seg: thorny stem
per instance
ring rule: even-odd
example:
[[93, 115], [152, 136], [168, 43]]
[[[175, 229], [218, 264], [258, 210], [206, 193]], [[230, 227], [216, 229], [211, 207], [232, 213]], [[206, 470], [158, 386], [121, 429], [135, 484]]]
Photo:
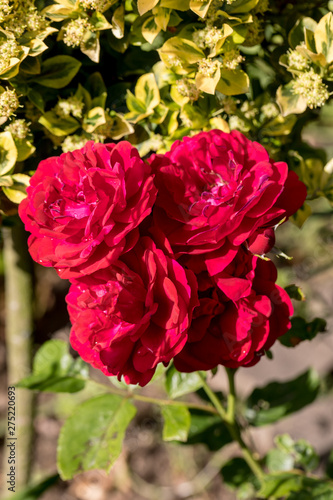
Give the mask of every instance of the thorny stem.
[[234, 379], [235, 371], [236, 370], [226, 369], [229, 381], [229, 390], [227, 410], [225, 410], [216, 395], [209, 386], [206, 381], [204, 376], [199, 373], [203, 383], [203, 387], [207, 395], [215, 407], [222, 420], [225, 424], [231, 436], [239, 445], [242, 451], [244, 458], [248, 465], [259, 480], [262, 480], [264, 474], [258, 462], [254, 457], [252, 453], [247, 446], [242, 437], [240, 429], [236, 419], [235, 410], [236, 396]]

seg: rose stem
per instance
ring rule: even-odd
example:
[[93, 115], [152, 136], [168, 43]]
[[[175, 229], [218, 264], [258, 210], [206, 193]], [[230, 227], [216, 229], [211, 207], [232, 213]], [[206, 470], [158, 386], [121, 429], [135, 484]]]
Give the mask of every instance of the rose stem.
[[[5, 324], [7, 369], [8, 379], [8, 386], [12, 386], [31, 372], [33, 316], [32, 307], [32, 297], [33, 293], [31, 260], [27, 248], [26, 233], [20, 220], [12, 227], [3, 227], [2, 231], [4, 243], [3, 255], [4, 259], [5, 294]], [[15, 412], [16, 461], [15, 465], [16, 477], [16, 490], [18, 490], [29, 482], [31, 470], [31, 451], [33, 436], [33, 419], [34, 395], [32, 391], [16, 389]], [[8, 457], [5, 452], [4, 459], [4, 475], [8, 469]]]
[[198, 373], [202, 380], [204, 389], [207, 395], [213, 404], [232, 437], [239, 445], [242, 451], [244, 458], [248, 465], [259, 480], [262, 480], [264, 474], [258, 462], [254, 457], [242, 438], [240, 429], [237, 422], [235, 414], [235, 408], [236, 396], [234, 379], [235, 371], [227, 368], [226, 370], [228, 375], [229, 383], [228, 405], [226, 411], [216, 395], [208, 385], [204, 376], [199, 371]]
[[206, 405], [194, 403], [183, 401], [177, 401], [146, 396], [130, 392], [125, 390], [117, 389], [103, 383], [98, 382], [90, 378], [88, 381], [89, 382], [104, 388], [109, 393], [121, 396], [125, 398], [155, 404], [161, 406], [171, 406], [186, 407], [189, 409], [194, 409], [208, 412], [213, 414], [218, 415], [216, 408], [210, 405]]

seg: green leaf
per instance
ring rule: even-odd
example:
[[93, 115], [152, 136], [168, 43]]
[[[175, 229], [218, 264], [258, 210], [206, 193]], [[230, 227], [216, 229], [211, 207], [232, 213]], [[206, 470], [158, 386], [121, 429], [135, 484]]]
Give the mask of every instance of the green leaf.
[[249, 91], [249, 85], [250, 83], [248, 75], [242, 70], [238, 69], [233, 70], [223, 69], [221, 71], [221, 78], [217, 85], [216, 90], [227, 96], [231, 96], [246, 93]]
[[189, 103], [185, 104], [181, 112], [180, 117], [184, 122], [185, 124], [193, 129], [199, 130], [204, 128], [207, 122], [207, 118], [200, 108], [198, 106], [194, 106]]
[[152, 44], [155, 39], [159, 33], [160, 33], [161, 29], [156, 23], [155, 19], [152, 15], [143, 23], [142, 28], [142, 35], [145, 40], [149, 43]]
[[297, 474], [290, 472], [279, 472], [281, 473], [272, 474], [265, 476], [262, 487], [258, 493], [258, 498], [278, 498], [287, 494], [293, 491], [298, 491], [302, 489], [303, 477], [301, 474]]
[[191, 445], [201, 443], [207, 446], [209, 450], [216, 451], [233, 441], [233, 438], [231, 437], [227, 428], [219, 416], [209, 414], [205, 411], [192, 409], [190, 410], [191, 418], [191, 424], [188, 436], [187, 444]]
[[249, 397], [247, 401], [247, 406], [246, 415], [251, 425], [260, 426], [270, 424], [277, 421], [286, 416], [299, 410], [313, 402], [319, 394], [320, 382], [320, 378], [314, 370], [310, 369], [293, 380], [288, 382], [273, 382], [261, 388], [255, 389]]
[[59, 474], [51, 475], [37, 484], [32, 486], [29, 486], [18, 492], [9, 496], [6, 500], [37, 500], [41, 498], [42, 494], [56, 483], [59, 479]]
[[219, 116], [218, 117], [214, 117], [209, 120], [209, 124], [212, 130], [213, 129], [217, 129], [227, 133], [230, 133], [230, 129], [228, 124], [226, 120], [225, 120]]
[[52, 392], [77, 392], [84, 388], [88, 374], [88, 367], [81, 358], [74, 360], [68, 351], [68, 343], [61, 340], [52, 340], [44, 343], [35, 356], [33, 364], [33, 374], [21, 380], [16, 386], [23, 387], [33, 390]]
[[10, 175], [0, 176], [0, 186], [3, 187], [9, 187], [13, 185], [13, 181], [11, 176]]
[[152, 111], [160, 102], [160, 95], [155, 78], [154, 73], [147, 73], [139, 78], [136, 85], [135, 90], [135, 94], [136, 98], [143, 102], [147, 111]]
[[323, 17], [322, 17], [317, 26], [314, 33], [315, 44], [316, 48], [316, 52], [324, 55], [328, 65], [333, 61], [333, 16], [332, 12], [330, 12]]
[[47, 6], [42, 12], [42, 14], [46, 15], [48, 17], [52, 20], [57, 22], [70, 18], [71, 15], [73, 10], [73, 6], [68, 6], [53, 4], [54, 5]]
[[150, 120], [152, 123], [161, 124], [165, 119], [167, 115], [169, 110], [167, 106], [161, 103], [154, 108], [154, 112], [152, 116], [151, 114]]
[[2, 132], [0, 135], [0, 176], [10, 173], [14, 167], [16, 163], [17, 159], [17, 150], [12, 136], [10, 132]]
[[59, 55], [48, 59], [43, 62], [40, 75], [34, 81], [43, 86], [58, 89], [62, 88], [68, 85], [75, 76], [81, 67], [81, 63], [76, 59], [70, 56], [64, 55]]
[[132, 113], [139, 114], [145, 114], [146, 110], [146, 108], [143, 102], [136, 98], [133, 94], [133, 93], [128, 90], [127, 93], [126, 100], [126, 104], [128, 108]]
[[300, 114], [304, 112], [307, 108], [307, 103], [305, 98], [293, 92], [292, 82], [289, 82], [287, 85], [279, 87], [276, 94], [276, 101], [280, 108], [283, 117], [293, 114]]
[[125, 433], [129, 424], [136, 414], [136, 409], [130, 401], [117, 395], [106, 394], [86, 401], [78, 406], [72, 416], [68, 418], [61, 430], [58, 445], [58, 453], [57, 462], [59, 472], [63, 480], [71, 479], [75, 475], [81, 472], [94, 469], [101, 469], [109, 472], [112, 466], [120, 454]]
[[[160, 7], [158, 7], [153, 11], [155, 18], [156, 25], [161, 29], [161, 30], [166, 31], [170, 20], [170, 18], [172, 11], [169, 9], [164, 8]], [[172, 25], [174, 26], [178, 24], [182, 21], [176, 13], [173, 14], [178, 17], [178, 23], [176, 20], [176, 16], [173, 21], [177, 23]]]
[[291, 47], [294, 49], [304, 41], [304, 30], [305, 28], [312, 31], [315, 31], [317, 25], [316, 21], [309, 17], [305, 17], [298, 20], [295, 25], [289, 33], [288, 37], [288, 41]]
[[262, 134], [266, 136], [276, 136], [289, 135], [291, 132], [297, 120], [296, 115], [289, 115], [285, 117], [280, 115], [271, 120], [265, 124], [262, 130]]
[[88, 21], [94, 26], [95, 30], [102, 30], [111, 29], [111, 25], [107, 20], [103, 14], [98, 11], [94, 11], [94, 12]]
[[185, 11], [189, 10], [190, 6], [190, 0], [161, 0], [160, 6], [165, 8], [174, 9], [181, 11]]
[[29, 75], [39, 75], [41, 70], [40, 58], [31, 58], [29, 57], [23, 61], [22, 62], [20, 66], [20, 71], [25, 73]]
[[[314, 36], [314, 32], [312, 30], [305, 27], [304, 30], [304, 36], [306, 47], [308, 50], [308, 54], [313, 53], [315, 56], [316, 50], [316, 45]], [[325, 56], [321, 55], [324, 57], [326, 63], [326, 59]]]
[[313, 488], [307, 490], [303, 490], [296, 492], [292, 492], [287, 498], [287, 500], [333, 500], [332, 485], [322, 485], [319, 489], [319, 487], [314, 490]]
[[120, 5], [115, 11], [112, 18], [112, 32], [114, 36], [118, 39], [122, 39], [124, 37], [125, 29], [125, 22], [124, 18], [125, 12], [124, 5]]
[[44, 113], [45, 104], [42, 96], [39, 92], [33, 89], [30, 89], [28, 93], [28, 97], [29, 99], [32, 104], [37, 107], [37, 109], [43, 113]]
[[191, 422], [191, 418], [189, 410], [184, 406], [177, 406], [165, 405], [161, 407], [162, 416], [164, 420], [163, 433], [163, 441], [171, 441], [175, 440], [185, 442], [187, 441], [188, 434]]
[[12, 57], [9, 62], [7, 66], [2, 70], [0, 74], [2, 79], [6, 80], [10, 79], [14, 77], [18, 74], [20, 65], [22, 61], [26, 58], [29, 52], [29, 47], [23, 46], [21, 46], [19, 52], [16, 57]]
[[81, 52], [88, 56], [93, 62], [98, 63], [100, 55], [100, 51], [99, 32], [97, 32], [87, 31], [83, 41], [80, 46]]
[[[165, 384], [166, 390], [170, 398], [174, 399], [184, 395], [190, 393], [194, 392], [199, 389], [203, 386], [203, 381], [198, 372], [188, 373], [184, 373], [178, 372], [174, 365], [173, 365], [167, 370], [166, 375]], [[205, 371], [200, 373], [205, 374]]]
[[30, 47], [29, 56], [35, 57], [39, 55], [49, 48], [43, 41], [37, 38], [30, 41], [29, 46]]
[[176, 36], [174, 36], [166, 41], [162, 47], [158, 51], [161, 58], [164, 63], [168, 66], [168, 59], [171, 55], [177, 57], [183, 62], [184, 66], [192, 65], [196, 63], [206, 56], [201, 49], [193, 42], [190, 40]]
[[292, 455], [283, 450], [275, 449], [268, 451], [266, 458], [266, 466], [270, 472], [279, 472], [291, 470], [294, 466], [295, 461]]
[[258, 4], [259, 0], [233, 0], [231, 4], [226, 6], [225, 11], [233, 14], [240, 13], [246, 13], [253, 9], [257, 4]]
[[158, 61], [153, 67], [153, 69], [156, 81], [159, 89], [163, 88], [167, 85], [175, 83], [177, 81], [177, 77], [174, 72], [169, 69], [165, 65], [162, 61]]
[[142, 17], [147, 11], [151, 10], [158, 4], [159, 0], [138, 0], [137, 5], [139, 13]]
[[49, 111], [39, 118], [38, 122], [46, 128], [53, 134], [58, 137], [66, 136], [74, 132], [80, 127], [80, 123], [75, 118], [70, 116], [64, 117], [60, 117], [53, 111]]
[[107, 136], [115, 140], [118, 140], [127, 135], [134, 133], [134, 129], [130, 123], [126, 121], [122, 115], [113, 112], [110, 119], [108, 121]]
[[91, 133], [99, 126], [105, 123], [106, 122], [104, 109], [100, 107], [96, 107], [91, 109], [90, 109], [88, 113], [84, 116], [83, 124], [82, 127], [86, 132]]
[[85, 89], [89, 92], [92, 97], [91, 106], [94, 107], [99, 106], [104, 108], [106, 100], [107, 94], [107, 90], [100, 72], [96, 72], [90, 75], [85, 85]]
[[[288, 496], [288, 499], [299, 500], [303, 499], [316, 500], [333, 500], [333, 482], [323, 480], [313, 477], [308, 477], [295, 471], [291, 472], [286, 472], [274, 473], [264, 476], [263, 484], [257, 495], [260, 498], [278, 499], [293, 492], [297, 492], [300, 494]], [[307, 494], [311, 494], [310, 498]]]
[[228, 461], [221, 469], [221, 474], [223, 478], [223, 482], [231, 489], [236, 489], [243, 485], [247, 483], [258, 483], [253, 473], [243, 458], [236, 457]]
[[219, 65], [216, 70], [213, 77], [209, 77], [201, 73], [197, 73], [196, 76], [195, 82], [197, 89], [207, 93], [210, 94], [214, 95], [215, 94], [215, 90], [217, 86], [220, 81], [221, 75], [221, 70]]
[[294, 460], [293, 456], [289, 453], [283, 450], [279, 449], [272, 449], [267, 453], [266, 460], [266, 465], [270, 472], [278, 472], [291, 470], [294, 466]]
[[19, 204], [27, 196], [26, 189], [29, 184], [30, 178], [28, 175], [19, 173], [11, 176], [12, 182], [11, 187], [3, 187], [2, 189], [7, 198], [14, 203]]
[[27, 139], [16, 139], [14, 138], [15, 145], [18, 153], [17, 161], [20, 162], [25, 160], [34, 153], [36, 149], [34, 145]]
[[205, 18], [205, 17], [212, 2], [212, 0], [203, 1], [197, 0], [191, 0], [190, 3], [190, 9], [201, 18]]
[[119, 39], [115, 37], [111, 31], [107, 31], [107, 40], [109, 45], [113, 50], [122, 54], [126, 51], [129, 45], [130, 38], [128, 32], [125, 32], [125, 34], [123, 38]]
[[294, 284], [292, 284], [285, 287], [285, 290], [288, 294], [290, 298], [300, 301], [305, 301], [306, 298], [305, 295], [301, 289], [301, 288]]
[[140, 77], [137, 82], [135, 89], [135, 97], [128, 89], [127, 93], [126, 102], [127, 106], [130, 112], [124, 117], [135, 123], [150, 115], [154, 112], [154, 108], [160, 103], [160, 93], [153, 73], [149, 73]]
[[327, 324], [325, 320], [321, 318], [316, 318], [310, 322], [307, 322], [304, 318], [296, 316], [291, 319], [292, 324], [291, 329], [278, 339], [281, 344], [287, 347], [294, 347], [303, 341], [308, 340], [312, 340], [317, 334], [321, 332], [325, 332]]
[[170, 96], [175, 103], [179, 106], [182, 107], [187, 103], [188, 103], [190, 99], [184, 95], [180, 94], [176, 85], [171, 85], [170, 92]]
[[301, 228], [302, 227], [304, 223], [312, 213], [312, 211], [311, 206], [307, 203], [305, 202], [302, 207], [298, 210], [297, 210], [296, 214], [292, 215], [292, 216], [289, 220], [294, 223], [297, 227]]
[[[94, 107], [96, 106], [91, 106], [92, 102], [91, 96], [90, 95], [86, 88], [84, 87], [79, 83], [78, 86], [76, 93], [75, 91], [75, 96], [78, 100], [83, 102], [85, 110], [88, 110], [92, 108], [90, 107]], [[104, 108], [104, 104], [102, 107]]]
[[310, 443], [303, 439], [301, 439], [293, 443], [292, 453], [295, 455], [295, 461], [298, 467], [302, 467], [304, 470], [309, 471], [315, 470], [319, 464], [319, 457]]

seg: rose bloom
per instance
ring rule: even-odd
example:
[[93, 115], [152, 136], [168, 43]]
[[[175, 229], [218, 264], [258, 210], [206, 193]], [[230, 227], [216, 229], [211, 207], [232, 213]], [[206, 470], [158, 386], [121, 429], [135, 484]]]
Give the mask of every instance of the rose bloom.
[[275, 284], [277, 273], [273, 263], [252, 255], [241, 248], [236, 257], [224, 270], [212, 279], [207, 272], [202, 272], [198, 277], [200, 306], [195, 309], [191, 326], [188, 333], [188, 340], [182, 351], [174, 358], [174, 364], [179, 371], [184, 372], [213, 369], [219, 365], [234, 368], [241, 366], [251, 366], [257, 363], [262, 355], [271, 347], [277, 338], [285, 333], [291, 326], [289, 318], [293, 313], [293, 308], [288, 294], [281, 288]]
[[109, 268], [81, 278], [72, 280], [72, 285], [66, 299], [72, 325], [70, 340], [72, 346], [84, 360], [107, 375], [116, 375], [119, 379], [123, 376], [126, 383], [146, 385], [152, 377], [159, 362], [166, 364], [180, 352], [187, 340], [187, 332], [191, 321], [193, 308], [198, 304], [196, 279], [192, 272], [185, 269], [156, 246], [150, 238], [142, 237], [137, 245]]
[[36, 261], [47, 267], [54, 266], [61, 277], [68, 279], [92, 273], [108, 266], [117, 259], [119, 255], [134, 246], [138, 238], [137, 226], [150, 213], [156, 197], [156, 193], [150, 166], [141, 159], [137, 150], [125, 141], [115, 144], [96, 144], [90, 141], [81, 149], [43, 160], [30, 180], [30, 185], [27, 189], [27, 198], [22, 201], [19, 207], [19, 213], [27, 231], [32, 232], [28, 242], [31, 256]]
[[260, 144], [249, 140], [239, 132], [233, 130], [230, 134], [217, 130], [211, 130], [175, 142], [170, 151], [163, 155], [152, 155], [149, 161], [155, 174], [155, 184], [159, 190], [154, 211], [155, 224], [164, 231], [177, 257], [181, 254], [206, 254], [204, 258], [208, 260], [209, 272], [215, 274], [224, 268], [236, 254], [239, 246], [245, 242], [250, 251], [257, 254], [263, 254], [270, 250], [274, 244], [274, 226], [297, 211], [304, 202], [306, 195], [306, 188], [294, 172], [288, 172], [288, 165], [283, 162], [274, 162]]

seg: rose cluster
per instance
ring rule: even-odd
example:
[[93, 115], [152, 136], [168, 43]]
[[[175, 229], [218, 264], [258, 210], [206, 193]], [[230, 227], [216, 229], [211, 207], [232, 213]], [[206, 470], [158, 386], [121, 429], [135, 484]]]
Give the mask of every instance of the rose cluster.
[[275, 284], [277, 276], [274, 264], [262, 256], [273, 248], [275, 228], [300, 208], [306, 197], [306, 187], [284, 162], [274, 162], [263, 147], [235, 131], [229, 133], [213, 130], [175, 142], [169, 153], [152, 155], [147, 162], [141, 159], [137, 150], [127, 141], [105, 145], [88, 142], [84, 148], [42, 161], [31, 179], [26, 198], [20, 203], [19, 214], [30, 234], [28, 243], [31, 255], [36, 262], [55, 268], [60, 277], [70, 279], [71, 287], [66, 300], [72, 325], [70, 341], [82, 358], [108, 375], [122, 377], [127, 383], [145, 385], [152, 377], [159, 362], [166, 365], [173, 359], [177, 369], [184, 372], [212, 369], [220, 364], [233, 368], [253, 365], [290, 326], [291, 302], [285, 291]]

